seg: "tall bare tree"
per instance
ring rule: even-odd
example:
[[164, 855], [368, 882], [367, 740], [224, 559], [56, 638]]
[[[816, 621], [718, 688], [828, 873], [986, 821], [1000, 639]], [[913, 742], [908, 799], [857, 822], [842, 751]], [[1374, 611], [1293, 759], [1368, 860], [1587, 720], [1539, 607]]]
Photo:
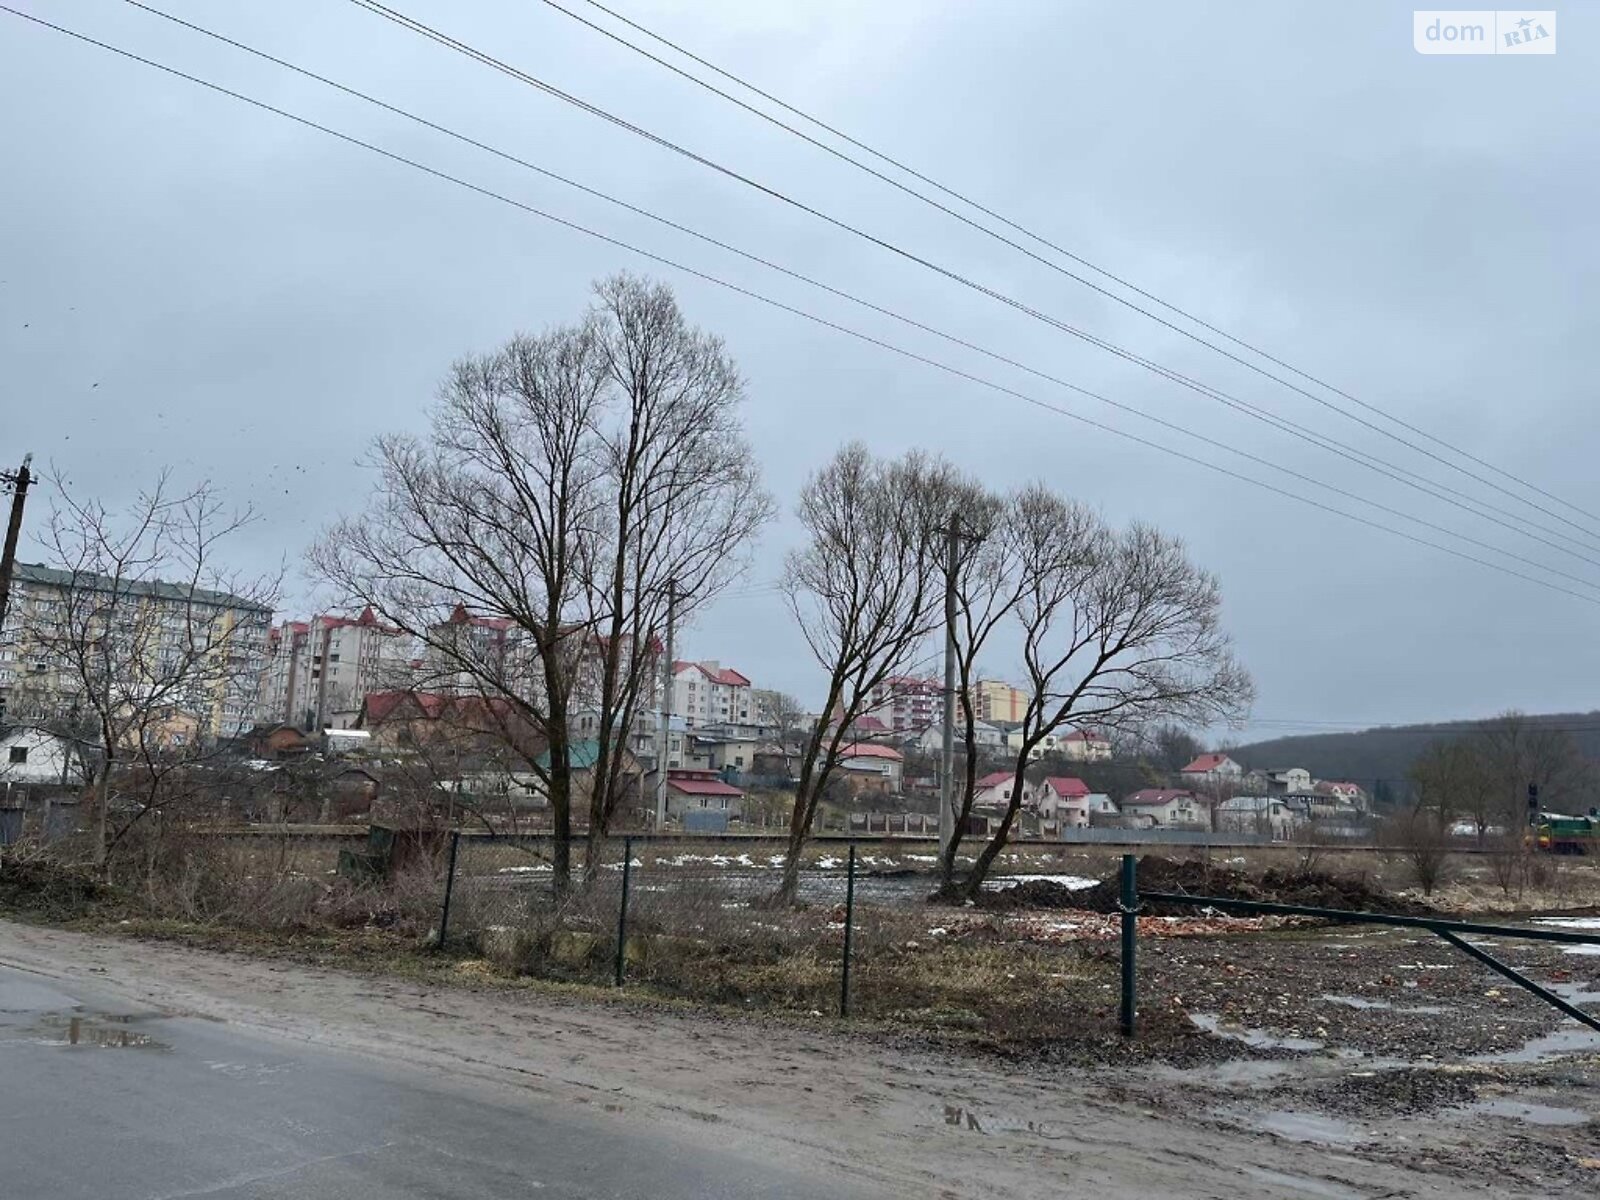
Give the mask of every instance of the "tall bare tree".
[[952, 567], [947, 553], [940, 581], [951, 587], [954, 603], [954, 623], [956, 730], [963, 750], [961, 772], [952, 796], [954, 811], [953, 834], [941, 852], [939, 865], [941, 888], [950, 887], [956, 859], [973, 804], [980, 756], [974, 695], [979, 675], [977, 663], [995, 631], [1011, 617], [1022, 596], [1023, 581], [1013, 510], [1017, 497], [1000, 498], [971, 479], [961, 479], [952, 490], [950, 511], [945, 519], [956, 537], [953, 586], [945, 577]]
[[1020, 730], [1011, 798], [997, 828], [960, 885], [963, 895], [974, 898], [1009, 835], [1022, 803], [1026, 771], [1038, 745], [1068, 722], [1110, 731], [1162, 719], [1208, 724], [1241, 716], [1253, 695], [1249, 677], [1236, 661], [1220, 623], [1220, 589], [1216, 579], [1190, 562], [1181, 542], [1141, 524], [1116, 532], [1089, 508], [1035, 485], [1020, 494], [1012, 512], [1024, 585], [1016, 608], [1029, 698]]
[[59, 474], [51, 476], [52, 504], [40, 540], [57, 567], [42, 574], [11, 618], [35, 670], [21, 699], [36, 723], [74, 739], [87, 758], [94, 809], [94, 859], [102, 868], [126, 834], [175, 797], [194, 798], [194, 790], [175, 786], [185, 771], [250, 723], [279, 576], [247, 577], [226, 567], [222, 555], [254, 518], [250, 510], [231, 510], [207, 482], [184, 490], [165, 472], [122, 511], [77, 494]]
[[1528, 815], [1527, 802], [1530, 784], [1538, 789], [1541, 807], [1553, 811], [1580, 809], [1593, 785], [1593, 772], [1567, 731], [1547, 727], [1519, 712], [1509, 711], [1480, 727], [1469, 743], [1478, 775], [1471, 814], [1482, 835], [1492, 823], [1510, 830], [1525, 827]]
[[739, 573], [750, 538], [773, 512], [738, 419], [743, 386], [720, 340], [687, 325], [669, 289], [622, 275], [596, 285], [597, 301], [580, 324], [514, 339], [499, 352], [458, 363], [442, 388], [428, 438], [388, 436], [376, 443], [377, 490], [368, 512], [332, 526], [311, 553], [312, 566], [352, 604], [369, 604], [387, 621], [418, 640], [446, 686], [481, 694], [550, 798], [556, 886], [568, 885], [573, 824], [573, 721], [581, 709], [594, 712], [595, 752], [584, 759], [593, 779], [587, 814], [590, 839], [603, 838], [626, 785], [626, 747], [640, 709], [649, 705], [669, 595], [676, 595], [680, 618], [688, 618]]
[[949, 513], [956, 472], [945, 462], [914, 451], [895, 461], [878, 460], [861, 443], [851, 443], [806, 483], [797, 510], [808, 541], [788, 555], [783, 580], [785, 595], [809, 648], [828, 678], [822, 713], [803, 747], [780, 897], [791, 902], [797, 891], [801, 853], [852, 726], [870, 706], [874, 690], [895, 674], [904, 674], [920, 653], [941, 613], [938, 559], [944, 543], [939, 529]]

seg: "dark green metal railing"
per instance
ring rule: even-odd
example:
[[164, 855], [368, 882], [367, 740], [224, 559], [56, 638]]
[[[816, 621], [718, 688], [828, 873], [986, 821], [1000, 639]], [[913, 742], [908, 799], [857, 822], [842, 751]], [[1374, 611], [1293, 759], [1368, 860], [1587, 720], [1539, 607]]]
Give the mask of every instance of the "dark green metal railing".
[[1279, 903], [1137, 889], [1137, 859], [1132, 854], [1122, 856], [1121, 875], [1122, 968], [1120, 1023], [1122, 1032], [1130, 1037], [1134, 1033], [1136, 1009], [1136, 957], [1137, 915], [1147, 901], [1257, 915], [1301, 916], [1348, 924], [1370, 924], [1426, 929], [1587, 1027], [1600, 1031], [1600, 1020], [1460, 936], [1465, 934], [1581, 945], [1600, 945], [1600, 933], [1490, 924]]

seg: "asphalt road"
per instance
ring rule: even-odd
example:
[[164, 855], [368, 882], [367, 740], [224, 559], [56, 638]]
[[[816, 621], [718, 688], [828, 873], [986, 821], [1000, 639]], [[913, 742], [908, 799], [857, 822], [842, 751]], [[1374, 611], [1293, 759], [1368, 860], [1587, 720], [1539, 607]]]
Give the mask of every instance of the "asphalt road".
[[0, 967], [0, 1195], [10, 1200], [175, 1200], [179, 1198], [365, 1200], [526, 1197], [711, 1198], [867, 1197], [874, 1194], [805, 1172], [802, 1164], [764, 1161], [761, 1148], [710, 1144], [666, 1126], [642, 1126], [617, 1106], [608, 1113], [603, 1093], [580, 1110], [505, 1088], [257, 1034], [203, 1019], [138, 1012], [31, 973]]

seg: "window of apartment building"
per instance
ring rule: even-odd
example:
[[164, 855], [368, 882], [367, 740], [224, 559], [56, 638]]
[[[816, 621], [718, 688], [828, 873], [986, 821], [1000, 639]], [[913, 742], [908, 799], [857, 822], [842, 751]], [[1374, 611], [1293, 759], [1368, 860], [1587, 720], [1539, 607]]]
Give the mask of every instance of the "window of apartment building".
[[24, 746], [13, 746], [9, 748], [9, 762], [13, 764], [22, 764], [27, 762], [28, 756], [28, 747]]

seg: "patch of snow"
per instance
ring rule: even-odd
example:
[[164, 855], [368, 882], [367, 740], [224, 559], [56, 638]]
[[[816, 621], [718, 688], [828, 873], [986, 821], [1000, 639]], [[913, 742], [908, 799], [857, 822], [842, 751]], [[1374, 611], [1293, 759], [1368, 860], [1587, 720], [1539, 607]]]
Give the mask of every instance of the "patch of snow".
[[843, 864], [843, 860], [829, 856], [818, 861], [817, 865], [820, 869], [829, 870], [837, 868]]
[[1568, 929], [1583, 930], [1595, 930], [1600, 931], [1600, 917], [1541, 917], [1533, 919], [1535, 924], [1545, 925]]
[[497, 874], [512, 874], [549, 872], [553, 870], [553, 866], [549, 864], [539, 864], [537, 865], [517, 865], [500, 868]]
[[949, 930], [944, 927], [936, 927], [928, 930], [928, 935], [934, 937], [943, 936], [948, 934]]
[[1028, 874], [993, 877], [985, 880], [984, 885], [985, 889], [1000, 889], [1028, 882], [1047, 881], [1072, 890], [1082, 890], [1094, 887], [1100, 881], [1090, 878], [1072, 875]]

